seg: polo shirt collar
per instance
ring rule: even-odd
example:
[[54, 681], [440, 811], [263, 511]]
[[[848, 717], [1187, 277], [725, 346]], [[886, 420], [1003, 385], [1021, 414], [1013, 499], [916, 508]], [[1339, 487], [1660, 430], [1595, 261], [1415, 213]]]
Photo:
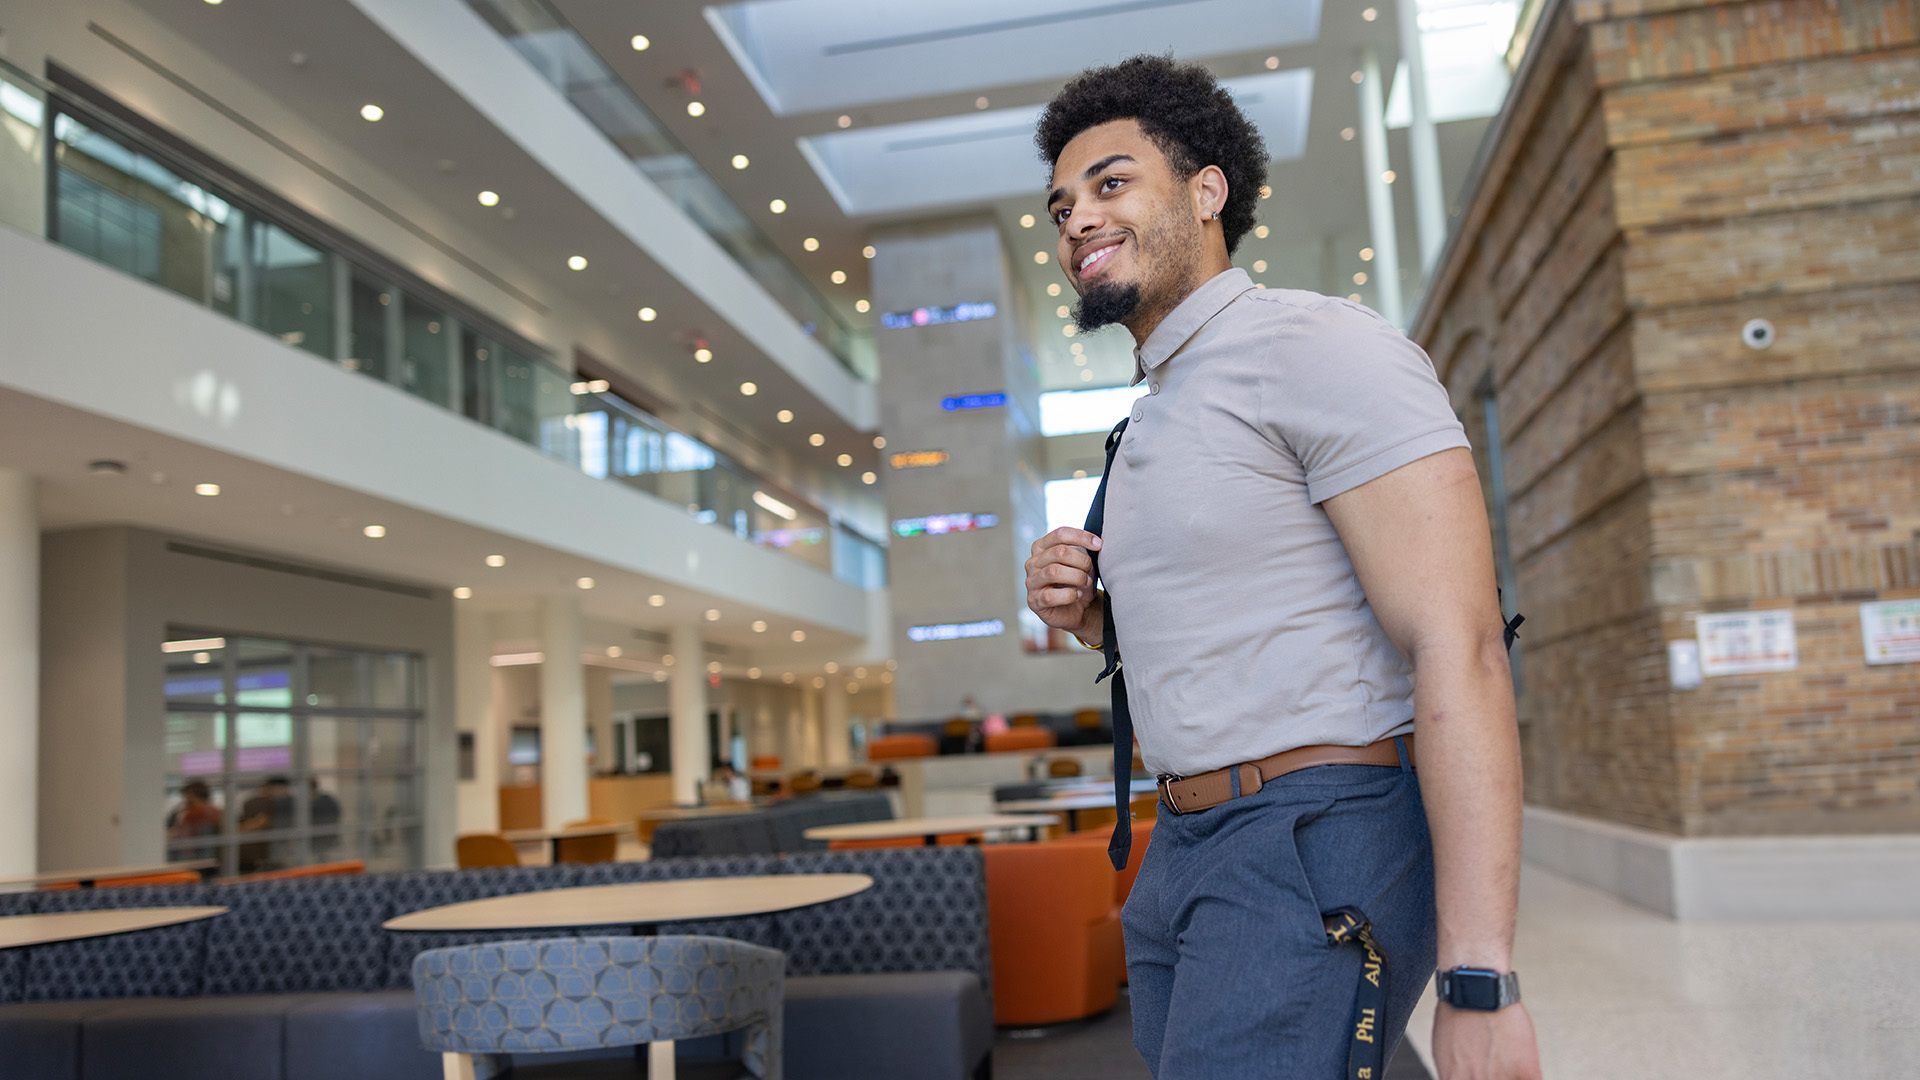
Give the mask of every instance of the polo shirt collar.
[[1218, 274], [1194, 290], [1154, 329], [1144, 344], [1135, 348], [1136, 366], [1135, 383], [1140, 382], [1146, 374], [1178, 352], [1201, 328], [1235, 299], [1255, 287], [1245, 270], [1235, 267]]

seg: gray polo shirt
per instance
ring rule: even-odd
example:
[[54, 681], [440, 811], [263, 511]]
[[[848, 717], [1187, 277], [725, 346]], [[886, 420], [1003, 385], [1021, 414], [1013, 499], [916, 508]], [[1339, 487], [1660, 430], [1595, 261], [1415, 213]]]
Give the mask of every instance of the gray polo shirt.
[[1360, 745], [1412, 730], [1412, 669], [1375, 619], [1336, 531], [1320, 503], [1418, 459], [1469, 443], [1426, 354], [1390, 324], [1361, 305], [1304, 291], [1255, 288], [1245, 272], [1235, 268], [1213, 278], [1185, 299], [1137, 351], [1137, 378], [1151, 389], [1135, 403], [1110, 479], [1100, 569], [1109, 589], [1137, 738], [1148, 769], [1188, 775], [1310, 744]]

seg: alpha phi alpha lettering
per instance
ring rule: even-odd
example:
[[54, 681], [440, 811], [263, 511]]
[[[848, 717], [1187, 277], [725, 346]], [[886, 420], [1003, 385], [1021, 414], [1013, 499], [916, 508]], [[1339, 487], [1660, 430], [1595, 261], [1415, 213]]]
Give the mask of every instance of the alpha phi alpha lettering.
[[1363, 940], [1366, 954], [1366, 958], [1363, 969], [1363, 977], [1373, 986], [1377, 988], [1381, 985], [1382, 969], [1382, 959], [1379, 953], [1368, 940]]
[[1374, 1043], [1376, 1010], [1372, 1008], [1361, 1008], [1354, 1032], [1355, 1041], [1369, 1043]]

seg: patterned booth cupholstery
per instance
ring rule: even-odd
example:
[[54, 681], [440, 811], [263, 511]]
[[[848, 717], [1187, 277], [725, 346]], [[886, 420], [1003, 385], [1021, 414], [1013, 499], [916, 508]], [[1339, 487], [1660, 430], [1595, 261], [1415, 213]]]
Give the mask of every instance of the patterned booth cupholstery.
[[429, 950], [416, 956], [412, 974], [422, 1044], [442, 1053], [485, 1055], [592, 1049], [665, 1042], [745, 1030], [744, 1064], [761, 1080], [780, 1080], [785, 957], [778, 951], [729, 939], [684, 936], [676, 937], [605, 937], [488, 943]]

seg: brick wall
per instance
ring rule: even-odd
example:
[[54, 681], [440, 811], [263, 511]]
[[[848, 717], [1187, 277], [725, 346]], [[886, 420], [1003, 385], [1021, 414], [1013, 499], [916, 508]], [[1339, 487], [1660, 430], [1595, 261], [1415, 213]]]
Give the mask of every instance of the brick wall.
[[[1499, 419], [1518, 601], [1528, 614], [1521, 709], [1530, 800], [1563, 810], [1690, 835], [1876, 831], [1920, 829], [1920, 665], [1867, 667], [1856, 608], [1862, 601], [1920, 596], [1920, 0], [1567, 0], [1551, 5], [1472, 189], [1458, 231], [1413, 332], [1432, 353], [1460, 409], [1471, 416], [1490, 387]], [[1796, 672], [1710, 679], [1695, 692], [1668, 688], [1665, 641], [1692, 636], [1698, 613], [1793, 608], [1802, 660]], [[1743, 345], [1739, 329], [1753, 317], [1773, 322], [1778, 342], [1763, 352]]]

